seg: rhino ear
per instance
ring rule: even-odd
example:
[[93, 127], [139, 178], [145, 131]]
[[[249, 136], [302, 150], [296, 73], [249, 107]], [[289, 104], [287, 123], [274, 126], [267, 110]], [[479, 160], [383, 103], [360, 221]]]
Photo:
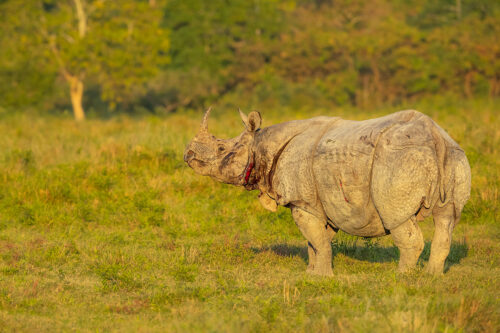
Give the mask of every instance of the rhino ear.
[[257, 131], [260, 127], [262, 122], [262, 119], [260, 114], [258, 111], [254, 111], [250, 112], [248, 116], [246, 115], [239, 108], [239, 113], [242, 120], [246, 128], [249, 132], [253, 132]]
[[262, 119], [260, 113], [257, 111], [253, 111], [249, 113], [248, 117], [248, 121], [247, 130], [251, 132], [255, 132], [256, 131], [260, 128], [262, 121]]

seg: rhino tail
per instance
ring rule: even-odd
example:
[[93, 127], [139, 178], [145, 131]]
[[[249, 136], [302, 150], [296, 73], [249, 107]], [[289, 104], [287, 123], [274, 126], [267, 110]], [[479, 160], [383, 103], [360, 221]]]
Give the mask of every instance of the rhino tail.
[[445, 190], [445, 174], [444, 170], [446, 154], [446, 146], [445, 141], [439, 130], [436, 125], [433, 121], [429, 119], [432, 122], [431, 131], [435, 146], [437, 160], [438, 174], [438, 182], [440, 199], [441, 203], [440, 206], [444, 206], [447, 202], [447, 196]]

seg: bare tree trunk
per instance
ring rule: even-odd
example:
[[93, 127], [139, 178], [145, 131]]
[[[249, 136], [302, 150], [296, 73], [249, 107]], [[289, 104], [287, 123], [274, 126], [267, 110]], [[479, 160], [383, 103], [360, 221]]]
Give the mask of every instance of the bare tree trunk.
[[489, 96], [492, 97], [496, 97], [500, 91], [500, 85], [498, 80], [494, 77], [489, 80], [489, 88], [490, 86], [489, 92]]
[[368, 103], [369, 91], [369, 79], [368, 75], [364, 74], [365, 75], [361, 75], [361, 83], [360, 81], [361, 87], [357, 88], [356, 91], [356, 97], [355, 95], [356, 106], [358, 106], [362, 108], [366, 107]]
[[70, 88], [70, 96], [74, 114], [75, 120], [79, 121], [83, 121], [85, 118], [85, 113], [82, 104], [83, 92], [84, 88], [82, 80], [78, 76], [70, 74], [66, 67], [64, 62], [60, 56], [59, 51], [56, 45], [54, 36], [49, 36], [49, 41], [52, 52], [55, 58], [59, 65], [60, 70], [63, 76], [68, 83]]
[[456, 0], [456, 6], [455, 10], [456, 10], [457, 19], [460, 20], [462, 16], [462, 7], [461, 0]]
[[66, 67], [64, 62], [61, 57], [57, 48], [54, 36], [49, 36], [49, 41], [50, 47], [55, 58], [59, 65], [59, 68], [63, 76], [68, 83], [70, 88], [70, 96], [74, 114], [75, 120], [79, 121], [83, 121], [85, 118], [85, 113], [82, 104], [83, 92], [84, 88], [82, 80], [78, 76], [70, 74]]
[[82, 0], [74, 0], [75, 5], [76, 9], [76, 12], [78, 20], [78, 29], [80, 38], [82, 38], [85, 36], [87, 28], [87, 20], [85, 12], [83, 8]]
[[383, 96], [381, 96], [383, 92], [381, 81], [381, 76], [377, 63], [374, 59], [371, 59], [371, 67], [373, 75], [373, 84], [374, 88], [372, 91], [372, 100], [375, 104], [376, 106], [380, 105], [382, 100], [383, 100]]
[[471, 98], [473, 94], [472, 88], [472, 84], [474, 73], [473, 71], [469, 71], [465, 76], [464, 83], [464, 91], [467, 98]]
[[[82, 80], [78, 76], [74, 76], [67, 74], [66, 77], [69, 83], [70, 87], [70, 96], [73, 109], [74, 116], [76, 121], [82, 121], [85, 119], [85, 115], [84, 110], [82, 106], [82, 100], [84, 88]], [[86, 14], [84, 10], [83, 4], [83, 0], [74, 0], [78, 22], [78, 28], [80, 39], [82, 39], [85, 37], [87, 30], [87, 19]]]
[[83, 88], [83, 83], [78, 77], [74, 76], [69, 76], [68, 79], [70, 86], [70, 96], [73, 109], [74, 116], [76, 121], [81, 121], [85, 120], [85, 115], [84, 110], [82, 106]]
[[[75, 120], [82, 121], [85, 119], [85, 113], [82, 104], [82, 102], [84, 87], [82, 79], [84, 73], [79, 75], [74, 75], [68, 70], [64, 61], [59, 52], [56, 41], [56, 37], [48, 32], [42, 24], [41, 33], [47, 40], [56, 61], [58, 63], [60, 72], [68, 83], [70, 90], [70, 96]], [[77, 20], [78, 18], [78, 30], [80, 39], [85, 37], [87, 30], [87, 19], [83, 4], [83, 0], [73, 0], [75, 5]], [[45, 18], [43, 16], [41, 21], [45, 22]]]

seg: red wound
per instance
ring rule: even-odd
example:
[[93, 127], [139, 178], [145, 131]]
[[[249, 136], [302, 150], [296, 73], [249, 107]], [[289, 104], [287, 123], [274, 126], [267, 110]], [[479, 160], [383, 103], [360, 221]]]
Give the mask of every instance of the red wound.
[[343, 189], [342, 182], [339, 178], [340, 189], [341, 188], [344, 199], [348, 204], [349, 202], [349, 201], [346, 197]]
[[247, 168], [245, 176], [245, 184], [248, 184], [248, 182], [251, 172], [253, 168], [253, 163], [250, 163]]

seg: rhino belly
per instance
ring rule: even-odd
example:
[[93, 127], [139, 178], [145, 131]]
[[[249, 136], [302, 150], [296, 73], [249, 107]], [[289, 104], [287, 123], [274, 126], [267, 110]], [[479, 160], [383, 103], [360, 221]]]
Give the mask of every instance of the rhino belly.
[[370, 194], [370, 182], [371, 154], [357, 153], [344, 150], [345, 154], [341, 152], [317, 156], [313, 168], [318, 191], [318, 197], [327, 216], [338, 228], [352, 235], [370, 237], [385, 235], [386, 231], [372, 201]]
[[372, 203], [367, 206], [365, 206], [358, 204], [335, 202], [334, 198], [338, 195], [334, 189], [329, 195], [326, 190], [322, 200], [323, 207], [328, 217], [336, 227], [345, 232], [355, 236], [372, 237], [381, 236], [387, 234], [387, 230], [384, 229], [382, 222]]

